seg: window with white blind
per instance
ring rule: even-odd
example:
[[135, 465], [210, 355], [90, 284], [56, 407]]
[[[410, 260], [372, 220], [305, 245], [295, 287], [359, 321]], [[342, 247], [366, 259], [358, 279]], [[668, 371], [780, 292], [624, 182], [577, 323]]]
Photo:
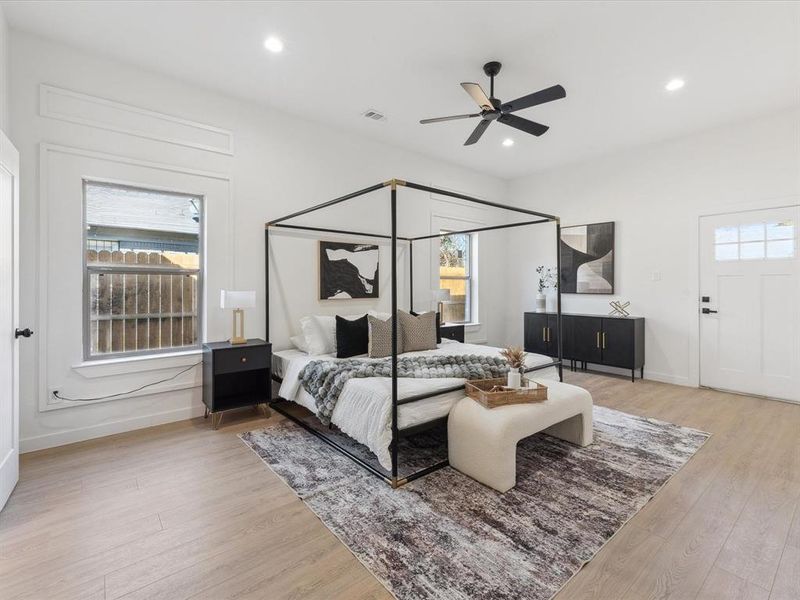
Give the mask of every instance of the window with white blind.
[[94, 359], [168, 352], [200, 347], [200, 306], [202, 278], [202, 197], [99, 182], [84, 181], [84, 357]]

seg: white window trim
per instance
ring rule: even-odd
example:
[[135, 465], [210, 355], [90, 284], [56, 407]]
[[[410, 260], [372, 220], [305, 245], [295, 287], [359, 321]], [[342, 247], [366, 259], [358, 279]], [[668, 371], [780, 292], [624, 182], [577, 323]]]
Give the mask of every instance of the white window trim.
[[190, 350], [169, 353], [138, 355], [114, 358], [83, 361], [79, 363], [72, 365], [72, 369], [84, 377], [91, 379], [120, 375], [184, 367], [195, 363], [202, 354], [202, 349], [194, 348]]
[[[112, 361], [118, 364], [138, 358], [153, 358], [166, 357], [186, 352], [202, 352], [203, 324], [205, 269], [205, 236], [206, 200], [203, 195], [155, 186], [146, 186], [124, 183], [103, 178], [83, 178], [82, 214], [83, 230], [82, 252], [83, 270], [83, 320], [82, 324], [83, 354], [81, 365]], [[200, 216], [199, 229], [199, 266], [197, 270], [197, 344], [190, 346], [148, 350], [108, 353], [94, 357], [90, 355], [90, 345], [89, 341], [90, 323], [88, 308], [89, 280], [90, 269], [86, 259], [87, 234], [86, 221], [86, 187], [91, 184], [110, 185], [196, 198]], [[76, 371], [81, 372], [73, 366]]]

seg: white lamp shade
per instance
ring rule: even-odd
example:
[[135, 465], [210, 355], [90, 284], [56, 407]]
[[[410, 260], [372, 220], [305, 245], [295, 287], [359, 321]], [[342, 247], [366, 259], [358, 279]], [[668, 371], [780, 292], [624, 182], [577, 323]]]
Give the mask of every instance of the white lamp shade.
[[221, 290], [220, 305], [221, 309], [239, 309], [252, 308], [256, 306], [256, 291], [243, 291]]
[[446, 288], [442, 288], [433, 291], [433, 296], [434, 300], [438, 302], [442, 302], [449, 301], [451, 297], [450, 290]]

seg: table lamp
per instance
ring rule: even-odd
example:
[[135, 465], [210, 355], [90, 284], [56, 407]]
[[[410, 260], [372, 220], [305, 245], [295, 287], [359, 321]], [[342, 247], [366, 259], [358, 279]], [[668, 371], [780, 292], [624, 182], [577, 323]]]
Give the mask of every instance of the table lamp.
[[[244, 308], [254, 308], [256, 304], [256, 291], [243, 291], [221, 290], [220, 308], [225, 309], [233, 309], [233, 329], [232, 336], [229, 340], [231, 344], [243, 344], [248, 341], [244, 336]], [[238, 330], [237, 327], [237, 319], [238, 321]]]
[[449, 288], [441, 288], [432, 292], [435, 305], [435, 310], [440, 313], [440, 319], [444, 319], [442, 312], [442, 303], [451, 300], [451, 294]]

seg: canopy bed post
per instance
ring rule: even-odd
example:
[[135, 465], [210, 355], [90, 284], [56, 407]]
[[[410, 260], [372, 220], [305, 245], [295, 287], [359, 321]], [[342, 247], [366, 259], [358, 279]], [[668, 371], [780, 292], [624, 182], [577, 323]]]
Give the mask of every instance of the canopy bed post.
[[392, 425], [391, 472], [392, 488], [398, 487], [398, 426], [397, 422], [398, 404], [398, 386], [397, 377], [398, 357], [397, 353], [398, 347], [397, 341], [398, 333], [397, 276], [397, 181], [392, 179], [390, 185], [391, 204], [390, 208], [391, 214], [391, 299], [392, 308], [391, 312], [392, 328], [392, 380], [391, 384], [392, 396]]
[[409, 274], [409, 310], [413, 311], [414, 307], [413, 302], [413, 240], [409, 240], [408, 245], [408, 252]]
[[270, 341], [270, 294], [269, 271], [269, 225], [265, 229], [265, 266], [264, 270], [265, 274], [265, 339]]
[[556, 258], [557, 264], [556, 269], [558, 278], [556, 287], [557, 293], [557, 348], [558, 364], [559, 380], [563, 382], [563, 356], [562, 313], [562, 301], [561, 284], [560, 280], [561, 276], [561, 255], [560, 250], [561, 230], [560, 217], [555, 217], [556, 231]]

